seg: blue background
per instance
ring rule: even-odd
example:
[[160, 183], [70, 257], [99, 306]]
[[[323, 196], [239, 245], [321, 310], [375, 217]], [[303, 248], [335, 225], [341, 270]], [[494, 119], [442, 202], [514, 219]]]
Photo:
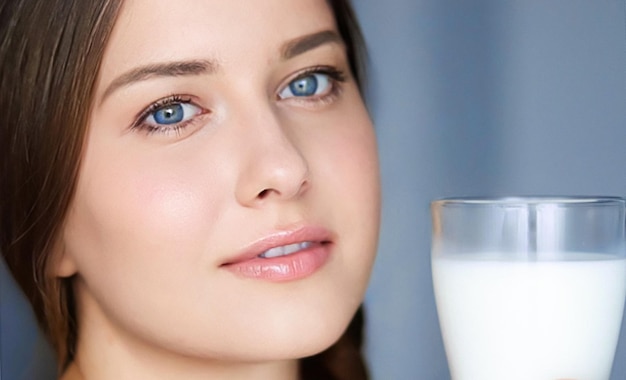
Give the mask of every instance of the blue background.
[[[623, 0], [416, 0], [354, 0], [370, 50], [370, 81], [368, 99], [379, 137], [384, 192], [383, 223], [379, 253], [367, 299], [367, 354], [374, 380], [401, 379], [449, 379], [432, 292], [429, 257], [430, 241], [429, 201], [437, 197], [467, 195], [519, 195], [530, 194], [611, 195], [626, 196], [626, 4]], [[24, 300], [17, 294], [5, 269], [0, 266], [0, 366], [3, 380], [53, 379], [54, 363], [36, 330]], [[626, 380], [626, 326], [623, 327], [611, 380]]]
[[[431, 227], [428, 203], [434, 198], [464, 195], [526, 195], [531, 194], [626, 195], [626, 43], [625, 2], [621, 0], [531, 0], [465, 1], [439, 0], [355, 0], [369, 45], [371, 62], [370, 104], [379, 137], [384, 185], [383, 225], [379, 254], [367, 300], [368, 330], [368, 354], [374, 379], [449, 379], [432, 292], [429, 256]], [[626, 380], [626, 327], [623, 328], [611, 380]]]

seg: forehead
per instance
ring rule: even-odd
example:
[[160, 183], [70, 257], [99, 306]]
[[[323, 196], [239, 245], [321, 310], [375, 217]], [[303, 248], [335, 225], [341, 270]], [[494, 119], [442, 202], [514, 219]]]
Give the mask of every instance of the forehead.
[[103, 81], [140, 64], [186, 59], [211, 59], [227, 65], [257, 60], [266, 62], [274, 56], [280, 54], [280, 48], [286, 42], [300, 36], [325, 30], [335, 30], [335, 20], [326, 0], [187, 0], [183, 1], [159, 0], [126, 0], [123, 6], [106, 49], [101, 74]]

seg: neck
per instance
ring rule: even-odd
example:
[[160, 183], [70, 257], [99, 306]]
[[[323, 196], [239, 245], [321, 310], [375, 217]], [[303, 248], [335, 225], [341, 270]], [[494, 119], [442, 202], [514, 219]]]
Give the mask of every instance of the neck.
[[132, 380], [141, 379], [178, 380], [182, 379], [189, 380], [211, 379], [254, 380], [270, 379], [277, 380], [298, 380], [298, 360], [248, 362], [240, 361], [219, 360], [202, 357], [186, 356], [170, 352], [165, 348], [139, 347], [135, 344], [119, 345], [97, 344], [89, 345], [79, 341], [77, 348], [77, 355], [62, 380]]
[[166, 369], [156, 363], [150, 368], [140, 368], [136, 366], [125, 366], [110, 368], [114, 366], [109, 363], [109, 371], [100, 366], [94, 366], [78, 358], [75, 362], [71, 363], [67, 370], [59, 380], [108, 380], [112, 379], [121, 380], [143, 378], [166, 380], [183, 378], [187, 380], [197, 379], [218, 378], [256, 380], [256, 379], [293, 380], [298, 379], [297, 362], [253, 364], [244, 364], [224, 366], [206, 366], [202, 369], [196, 368], [171, 368]]
[[[74, 360], [60, 380], [128, 380], [143, 379], [176, 380], [182, 379], [190, 380], [214, 378], [255, 380], [257, 379], [294, 380], [298, 378], [298, 359], [265, 361], [237, 360], [211, 355], [183, 353], [165, 345], [147, 341], [118, 326], [103, 314], [96, 305], [92, 303], [89, 315], [79, 314], [78, 340]], [[78, 309], [83, 309], [84, 303], [93, 301], [83, 298]]]
[[258, 362], [249, 362], [218, 360], [196, 357], [184, 356], [159, 348], [140, 348], [134, 345], [112, 345], [102, 344], [92, 345], [79, 341], [76, 357], [60, 380], [128, 380], [143, 379], [176, 380], [182, 379], [189, 380], [204, 380], [208, 378], [242, 380], [270, 379], [277, 380], [296, 380], [298, 376], [298, 360], [293, 360]]

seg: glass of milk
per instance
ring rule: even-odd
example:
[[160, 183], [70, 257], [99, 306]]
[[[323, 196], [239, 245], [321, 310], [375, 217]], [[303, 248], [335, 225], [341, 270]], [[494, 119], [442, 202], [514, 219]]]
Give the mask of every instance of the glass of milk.
[[626, 299], [626, 254], [625, 199], [612, 197], [528, 197], [524, 198], [463, 198], [433, 201], [432, 273], [438, 313], [448, 361], [453, 380], [609, 380]]

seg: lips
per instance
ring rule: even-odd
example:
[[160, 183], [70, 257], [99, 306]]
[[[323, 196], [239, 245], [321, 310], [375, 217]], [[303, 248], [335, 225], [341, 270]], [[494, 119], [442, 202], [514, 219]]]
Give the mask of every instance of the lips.
[[277, 282], [298, 280], [309, 276], [319, 270], [327, 261], [330, 255], [333, 244], [330, 232], [323, 228], [307, 226], [291, 230], [277, 231], [255, 242], [241, 254], [221, 265], [221, 267], [243, 277]]

